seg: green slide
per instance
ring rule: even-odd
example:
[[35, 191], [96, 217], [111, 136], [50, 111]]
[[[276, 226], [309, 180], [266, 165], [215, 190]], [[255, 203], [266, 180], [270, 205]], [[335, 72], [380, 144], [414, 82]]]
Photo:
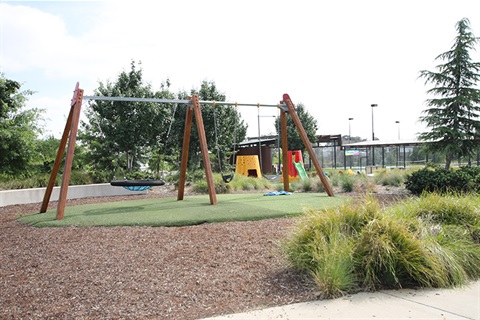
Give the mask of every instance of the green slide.
[[293, 163], [299, 175], [302, 180], [308, 179], [308, 178], [307, 174], [305, 170], [302, 162], [297, 162], [293, 161]]

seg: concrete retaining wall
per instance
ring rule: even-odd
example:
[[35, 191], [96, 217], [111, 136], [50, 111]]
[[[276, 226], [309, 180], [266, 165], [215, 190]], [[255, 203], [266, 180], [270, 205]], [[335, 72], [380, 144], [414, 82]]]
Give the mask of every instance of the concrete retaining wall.
[[[67, 195], [67, 199], [71, 199], [91, 197], [116, 196], [146, 194], [148, 190], [142, 191], [130, 191], [121, 187], [114, 187], [107, 183], [103, 184], [95, 184], [76, 186], [69, 186]], [[0, 191], [0, 207], [16, 204], [38, 203], [43, 201], [46, 188], [36, 188], [34, 189], [28, 189], [10, 190]], [[60, 187], [54, 187], [50, 201], [57, 201], [59, 197]]]

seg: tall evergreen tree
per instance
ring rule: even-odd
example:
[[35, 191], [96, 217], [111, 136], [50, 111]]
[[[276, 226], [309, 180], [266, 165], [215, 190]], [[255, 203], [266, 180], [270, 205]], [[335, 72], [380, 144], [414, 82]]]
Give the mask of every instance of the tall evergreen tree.
[[418, 137], [422, 140], [429, 141], [426, 148], [431, 152], [444, 152], [446, 156], [445, 168], [449, 168], [454, 155], [463, 156], [471, 156], [474, 150], [479, 146], [480, 140], [475, 139], [475, 134], [479, 132], [480, 124], [478, 120], [480, 108], [480, 90], [476, 87], [480, 76], [480, 63], [471, 61], [470, 51], [474, 50], [479, 40], [471, 31], [469, 19], [464, 18], [456, 24], [457, 35], [451, 50], [438, 55], [435, 60], [441, 60], [446, 62], [436, 66], [438, 72], [424, 70], [420, 71], [420, 77], [425, 79], [425, 83], [431, 83], [435, 86], [426, 92], [436, 97], [426, 101], [428, 107], [419, 119], [426, 124], [430, 131], [421, 133]]

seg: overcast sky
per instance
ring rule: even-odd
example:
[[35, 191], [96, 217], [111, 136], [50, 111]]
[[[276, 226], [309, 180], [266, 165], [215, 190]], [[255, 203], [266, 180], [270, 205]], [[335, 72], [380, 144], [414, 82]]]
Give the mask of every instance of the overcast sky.
[[[427, 86], [418, 77], [420, 69], [436, 71], [436, 56], [450, 49], [456, 35], [455, 24], [464, 17], [469, 18], [474, 35], [480, 36], [480, 1], [408, 0], [398, 1], [374, 0], [314, 1], [251, 0], [233, 1], [222, 0], [128, 1], [0, 1], [0, 68], [6, 77], [23, 83], [23, 88], [36, 91], [27, 105], [46, 109], [47, 133], [61, 136], [75, 84], [79, 82], [86, 95], [92, 95], [99, 82], [115, 81], [120, 71], [129, 71], [131, 60], [142, 61], [144, 80], [157, 89], [164, 80], [170, 79], [173, 91], [198, 89], [203, 80], [213, 81], [229, 101], [276, 104], [288, 92], [294, 103], [302, 103], [317, 120], [320, 134], [348, 134], [350, 121], [351, 135], [372, 139], [372, 103], [379, 106], [373, 110], [375, 136], [382, 140], [397, 140], [399, 128], [401, 139], [411, 139], [426, 129], [418, 120], [425, 107]], [[255, 107], [244, 107], [239, 110], [249, 126], [248, 136], [257, 136], [257, 111]], [[273, 133], [274, 108], [262, 108], [261, 134]], [[480, 61], [480, 51], [470, 53], [473, 61]]]

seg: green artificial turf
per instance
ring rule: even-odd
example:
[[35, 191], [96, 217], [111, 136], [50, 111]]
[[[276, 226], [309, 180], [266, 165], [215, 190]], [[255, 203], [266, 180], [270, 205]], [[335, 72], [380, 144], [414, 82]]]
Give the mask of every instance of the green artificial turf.
[[66, 207], [63, 220], [55, 220], [56, 210], [49, 210], [45, 213], [25, 215], [19, 218], [19, 222], [38, 227], [83, 226], [182, 226], [216, 222], [257, 220], [300, 215], [307, 209], [323, 209], [338, 205], [346, 199], [345, 197], [329, 197], [325, 194], [311, 193], [293, 193], [292, 195], [272, 196], [263, 196], [263, 194], [225, 194], [217, 195], [218, 205], [210, 205], [209, 196], [188, 196], [182, 201], [178, 201], [174, 198], [152, 198], [140, 200], [131, 200]]

